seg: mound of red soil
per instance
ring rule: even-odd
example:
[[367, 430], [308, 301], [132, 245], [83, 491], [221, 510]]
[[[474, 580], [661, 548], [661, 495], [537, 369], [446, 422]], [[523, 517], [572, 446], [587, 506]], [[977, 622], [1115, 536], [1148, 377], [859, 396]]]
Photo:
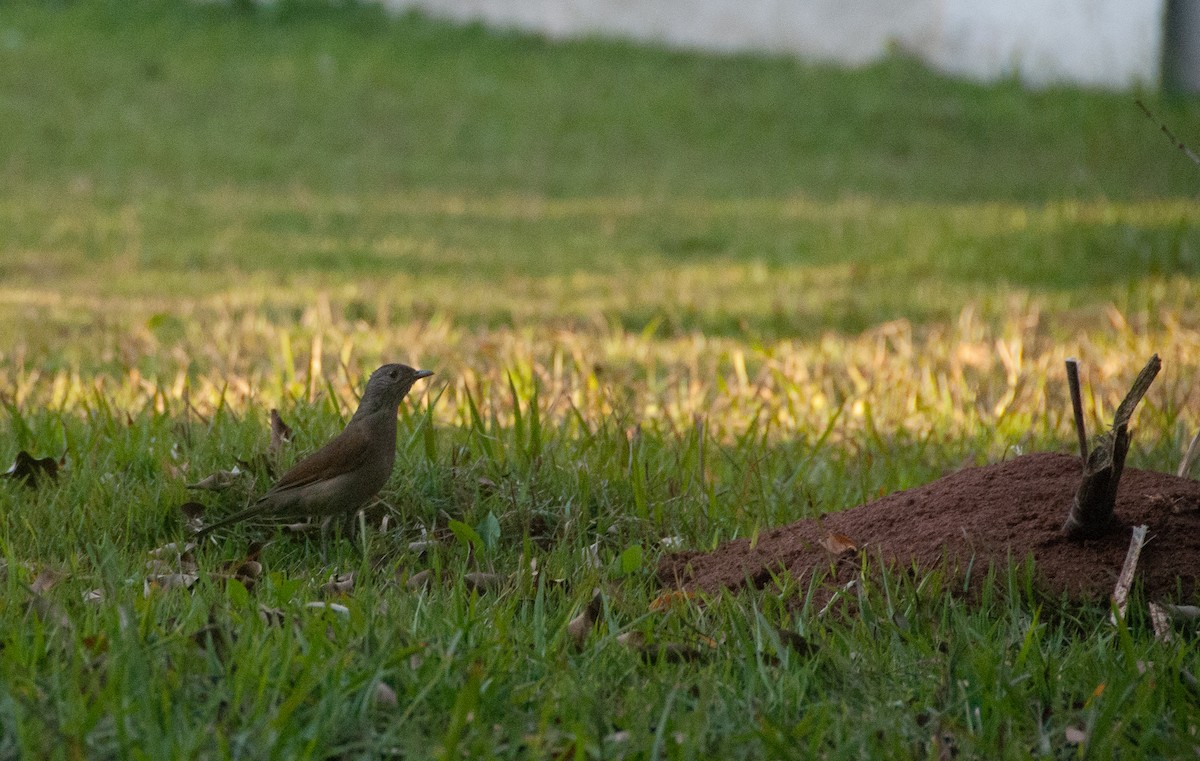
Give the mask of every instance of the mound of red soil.
[[663, 557], [657, 573], [665, 585], [710, 593], [744, 586], [763, 587], [784, 570], [805, 587], [812, 573], [838, 565], [833, 578], [851, 578], [860, 565], [856, 552], [835, 557], [821, 542], [832, 534], [842, 534], [871, 557], [898, 569], [945, 570], [962, 575], [971, 566], [973, 584], [981, 582], [989, 565], [1002, 569], [1031, 555], [1040, 592], [1081, 602], [1104, 600], [1111, 594], [1128, 549], [1131, 526], [1149, 524], [1149, 533], [1136, 570], [1149, 600], [1195, 599], [1200, 588], [1200, 481], [1126, 467], [1119, 485], [1113, 529], [1098, 539], [1068, 541], [1060, 531], [1081, 477], [1081, 460], [1065, 454], [1037, 453], [989, 466], [968, 468], [924, 486], [901, 491], [847, 511], [801, 521], [761, 534], [753, 547], [749, 539], [733, 540], [708, 553], [677, 553]]

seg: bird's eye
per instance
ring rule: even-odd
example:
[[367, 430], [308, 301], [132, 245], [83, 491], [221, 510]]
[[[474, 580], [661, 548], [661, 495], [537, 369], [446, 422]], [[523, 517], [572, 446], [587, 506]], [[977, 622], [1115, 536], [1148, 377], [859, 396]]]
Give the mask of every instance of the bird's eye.
[[396, 370], [393, 370], [389, 372], [389, 377], [394, 380], [398, 377], [398, 374]]

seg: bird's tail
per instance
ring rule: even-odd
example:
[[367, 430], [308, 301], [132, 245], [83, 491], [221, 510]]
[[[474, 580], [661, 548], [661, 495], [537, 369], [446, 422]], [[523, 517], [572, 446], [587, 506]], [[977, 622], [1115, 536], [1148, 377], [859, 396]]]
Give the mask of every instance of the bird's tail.
[[194, 534], [194, 538], [201, 539], [214, 531], [250, 518], [261, 513], [263, 508], [262, 501], [258, 500], [247, 508], [212, 524], [203, 527]]

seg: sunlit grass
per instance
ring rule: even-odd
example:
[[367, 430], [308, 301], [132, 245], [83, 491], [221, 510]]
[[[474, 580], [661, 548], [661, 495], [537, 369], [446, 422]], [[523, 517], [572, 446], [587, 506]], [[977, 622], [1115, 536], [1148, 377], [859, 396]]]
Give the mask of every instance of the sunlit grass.
[[[939, 576], [888, 575], [845, 598], [845, 616], [819, 616], [795, 584], [653, 611], [655, 561], [670, 548], [699, 550], [930, 481], [953, 469], [1074, 442], [1062, 366], [1068, 355], [1082, 360], [1088, 426], [1101, 431], [1136, 370], [1156, 351], [1165, 367], [1138, 413], [1131, 465], [1169, 469], [1200, 422], [1196, 173], [1121, 94], [960, 84], [901, 59], [847, 72], [777, 58], [707, 57], [596, 41], [568, 44], [284, 0], [252, 12], [218, 4], [13, 3], [0, 17], [0, 467], [22, 450], [63, 459], [58, 478], [35, 489], [0, 480], [0, 757], [361, 757], [656, 758], [1168, 756], [1195, 743], [1195, 635], [1157, 643], [1136, 600], [1128, 627], [1108, 627], [1106, 609], [1071, 609], [1030, 594], [1026, 568], [1000, 569], [975, 606], [956, 600]], [[261, 531], [240, 529], [194, 551], [199, 579], [191, 590], [163, 588], [148, 551], [184, 537], [181, 503], [200, 498], [211, 516], [234, 510], [267, 487], [268, 409], [278, 408], [296, 433], [273, 463], [282, 468], [335, 434], [354, 407], [365, 374], [383, 361], [403, 361], [438, 372], [402, 406], [396, 470], [367, 534], [331, 542], [273, 536], [251, 590], [221, 576]], [[696, 663], [649, 662], [617, 638], [628, 633], [701, 652]], [[221, 494], [196, 493], [185, 485], [236, 465], [252, 473]], [[576, 647], [567, 626], [599, 589], [604, 600], [595, 629]], [[1142, 95], [1187, 138], [1200, 109]], [[503, 589], [476, 595], [462, 580], [476, 570], [501, 575]], [[349, 594], [321, 592], [331, 573], [357, 574]], [[423, 592], [406, 584], [424, 570], [442, 579]], [[318, 599], [343, 605], [342, 614], [305, 606]]]

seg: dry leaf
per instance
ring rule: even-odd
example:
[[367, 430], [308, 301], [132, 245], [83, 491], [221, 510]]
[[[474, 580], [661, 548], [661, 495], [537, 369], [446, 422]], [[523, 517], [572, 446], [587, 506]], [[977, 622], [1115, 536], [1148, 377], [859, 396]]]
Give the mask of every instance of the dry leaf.
[[189, 531], [194, 533], [199, 531], [204, 527], [203, 516], [206, 509], [205, 505], [201, 503], [193, 501], [189, 501], [180, 505], [179, 509], [183, 514], [185, 518], [185, 528]]
[[197, 574], [191, 573], [169, 573], [150, 575], [145, 579], [143, 593], [146, 598], [156, 591], [166, 591], [179, 588], [191, 589], [199, 578]]
[[499, 574], [483, 572], [472, 572], [463, 575], [464, 586], [467, 590], [482, 594], [500, 588], [506, 582], [506, 578]]
[[13, 464], [2, 476], [9, 479], [18, 480], [27, 486], [34, 487], [42, 476], [51, 480], [57, 478], [59, 463], [52, 457], [37, 459], [22, 449], [16, 456]]
[[633, 630], [618, 635], [615, 639], [620, 644], [631, 649], [639, 650], [645, 646], [645, 637], [643, 633], [637, 630]]
[[215, 472], [198, 482], [186, 486], [186, 488], [196, 490], [221, 491], [227, 489], [246, 473], [236, 466], [231, 470], [220, 470]]
[[601, 569], [604, 565], [600, 557], [599, 548], [599, 540], [583, 549], [583, 560], [585, 568], [596, 569]]
[[190, 557], [190, 553], [195, 549], [196, 544], [192, 542], [188, 542], [181, 546], [177, 542], [172, 542], [150, 550], [148, 554], [153, 558], [171, 558], [177, 560], [185, 556]]
[[373, 696], [373, 701], [376, 706], [387, 708], [397, 707], [398, 703], [398, 698], [394, 690], [386, 683], [381, 681], [376, 684], [375, 690]]
[[406, 583], [407, 588], [412, 591], [421, 591], [428, 587], [433, 579], [433, 569], [425, 569], [409, 577]]
[[29, 609], [46, 625], [67, 631], [74, 631], [73, 623], [63, 607], [53, 600], [34, 594], [29, 603]]
[[567, 624], [567, 632], [576, 648], [581, 648], [598, 620], [603, 604], [601, 593], [597, 591], [589, 602], [580, 613]]
[[243, 585], [248, 587], [262, 575], [263, 568], [261, 563], [256, 560], [243, 560], [234, 570], [233, 577], [243, 583]]
[[788, 647], [792, 650], [803, 656], [809, 656], [814, 654], [818, 650], [816, 646], [802, 635], [796, 632], [786, 629], [776, 627], [776, 632], [782, 644]]
[[286, 620], [286, 615], [282, 609], [269, 607], [261, 604], [258, 607], [258, 612], [260, 617], [267, 626], [282, 626]]
[[103, 589], [97, 588], [83, 593], [82, 599], [86, 603], [98, 604], [104, 601], [105, 597]]
[[305, 604], [305, 608], [312, 609], [325, 609], [345, 616], [349, 616], [350, 612], [349, 608], [341, 604], [321, 601], [314, 601]]
[[292, 430], [283, 420], [279, 414], [277, 409], [271, 408], [270, 413], [271, 441], [270, 440], [269, 450], [273, 455], [277, 454], [282, 448], [284, 444], [289, 443], [292, 439], [293, 434]]
[[28, 587], [34, 595], [42, 595], [49, 591], [58, 581], [60, 577], [58, 573], [49, 569], [42, 569]]
[[853, 540], [843, 534], [832, 532], [824, 537], [820, 542], [823, 548], [832, 554], [837, 555], [856, 551], [857, 548]]
[[268, 456], [264, 453], [259, 453], [248, 460], [237, 458], [237, 469], [248, 475], [265, 475], [269, 481], [275, 481], [275, 474], [274, 469]]
[[437, 540], [431, 539], [412, 541], [408, 545], [408, 550], [417, 554], [417, 555], [421, 555], [428, 551], [431, 548], [440, 543]]
[[355, 575], [352, 571], [338, 575], [331, 575], [328, 581], [321, 588], [322, 593], [326, 595], [333, 595], [348, 594], [353, 591], [355, 579]]
[[692, 599], [700, 597], [698, 593], [681, 590], [670, 590], [661, 594], [652, 601], [649, 606], [650, 611], [655, 612], [660, 612], [668, 609], [674, 606], [683, 604]]

